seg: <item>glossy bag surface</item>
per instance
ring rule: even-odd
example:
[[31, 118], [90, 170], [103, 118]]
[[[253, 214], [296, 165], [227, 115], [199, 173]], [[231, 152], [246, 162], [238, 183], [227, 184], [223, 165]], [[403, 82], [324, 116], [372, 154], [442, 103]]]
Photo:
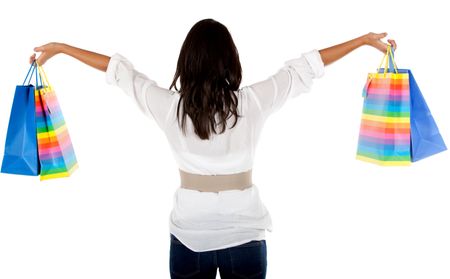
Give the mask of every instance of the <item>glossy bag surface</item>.
[[447, 148], [441, 134], [421, 91], [410, 69], [408, 71], [410, 83], [411, 105], [411, 141], [412, 161], [415, 162], [446, 150]]
[[376, 73], [370, 73], [363, 91], [364, 102], [358, 142], [357, 159], [383, 165], [407, 165], [411, 163], [438, 153], [447, 149], [438, 128], [412, 73], [410, 69], [398, 69], [395, 64], [393, 51], [389, 47], [384, 58], [385, 67], [381, 68], [382, 62]]
[[71, 173], [78, 168], [78, 165], [70, 136], [57, 97], [53, 88], [48, 82], [45, 74], [40, 66], [37, 66], [43, 81], [41, 86], [37, 87], [35, 91], [35, 102], [38, 148], [39, 158], [41, 166], [40, 179], [43, 180], [52, 178], [65, 177], [70, 176]]
[[[11, 110], [8, 128], [6, 136], [4, 156], [2, 162], [1, 172], [6, 173], [24, 175], [30, 175], [37, 176], [39, 173], [38, 149], [37, 144], [36, 131], [34, 97], [35, 86], [29, 83], [33, 74], [34, 66], [32, 65], [22, 85], [17, 85], [15, 91], [14, 98]], [[29, 76], [28, 85], [25, 84]]]
[[411, 161], [410, 141], [410, 104], [409, 75], [406, 73], [382, 73], [374, 73], [369, 75], [365, 89], [365, 96], [362, 115], [358, 142], [357, 157], [358, 159], [382, 165], [409, 165]]

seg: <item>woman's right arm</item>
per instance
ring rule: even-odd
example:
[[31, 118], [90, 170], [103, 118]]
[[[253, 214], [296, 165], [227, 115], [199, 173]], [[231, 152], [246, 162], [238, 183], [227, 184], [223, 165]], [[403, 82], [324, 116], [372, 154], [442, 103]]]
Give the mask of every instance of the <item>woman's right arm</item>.
[[[33, 50], [42, 54], [38, 57], [37, 62], [39, 65], [43, 65], [46, 61], [55, 55], [61, 53], [71, 56], [84, 63], [96, 69], [106, 72], [109, 62], [111, 57], [105, 55], [82, 49], [78, 48], [66, 44], [53, 42], [37, 47]], [[30, 58], [30, 65], [36, 58], [36, 54], [33, 54]]]
[[[326, 66], [340, 59], [345, 56], [352, 51], [364, 45], [368, 45], [373, 47], [379, 50], [384, 53], [387, 51], [387, 44], [381, 41], [382, 38], [386, 37], [387, 33], [379, 33], [379, 34], [371, 32], [359, 37], [334, 46], [323, 49], [319, 51], [324, 64]], [[391, 39], [387, 41], [393, 46], [394, 50], [396, 49], [396, 42]]]
[[[277, 73], [262, 81], [249, 86], [248, 87], [251, 94], [256, 101], [256, 110], [266, 116], [275, 112], [283, 106], [289, 98], [293, 98], [303, 93], [310, 91], [314, 79], [318, 78], [324, 75], [324, 67], [340, 59], [355, 49], [364, 45], [372, 46], [382, 52], [386, 52], [387, 44], [381, 41], [387, 34], [383, 33], [378, 34], [374, 33], [369, 33], [352, 40], [334, 46], [319, 50], [313, 50], [304, 54], [297, 58], [286, 61], [284, 66]], [[387, 40], [395, 49], [396, 45], [395, 40]]]

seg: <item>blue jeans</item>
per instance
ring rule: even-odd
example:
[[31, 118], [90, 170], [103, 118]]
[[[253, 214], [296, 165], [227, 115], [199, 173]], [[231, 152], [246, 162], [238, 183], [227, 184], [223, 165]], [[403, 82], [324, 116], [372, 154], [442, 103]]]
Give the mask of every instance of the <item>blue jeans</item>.
[[171, 279], [179, 279], [183, 278], [198, 279], [215, 279], [218, 268], [221, 279], [243, 279], [247, 278], [258, 279], [264, 279], [266, 276], [267, 262], [267, 254], [266, 241], [262, 240], [258, 241], [254, 240], [240, 245], [228, 248], [203, 252], [196, 252], [191, 250], [179, 241], [174, 235], [170, 234], [170, 271]]

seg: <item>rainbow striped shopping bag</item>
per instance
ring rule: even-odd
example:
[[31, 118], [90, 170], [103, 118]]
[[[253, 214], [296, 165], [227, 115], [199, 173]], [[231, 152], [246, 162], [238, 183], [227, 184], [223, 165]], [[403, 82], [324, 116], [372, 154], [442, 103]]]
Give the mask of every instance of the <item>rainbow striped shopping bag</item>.
[[37, 65], [41, 82], [41, 85], [36, 87], [35, 94], [36, 123], [37, 129], [38, 154], [41, 168], [40, 171], [40, 180], [70, 176], [71, 173], [78, 168], [78, 164], [67, 127], [54, 90], [52, 86], [48, 83], [47, 77], [41, 66]]
[[[357, 159], [385, 166], [403, 166], [443, 151], [447, 149], [441, 135], [411, 71], [407, 69], [398, 69], [395, 63], [392, 48], [388, 46], [387, 51], [376, 73], [369, 73], [363, 92], [364, 102], [359, 135], [357, 153]], [[384, 61], [384, 69], [380, 68]]]

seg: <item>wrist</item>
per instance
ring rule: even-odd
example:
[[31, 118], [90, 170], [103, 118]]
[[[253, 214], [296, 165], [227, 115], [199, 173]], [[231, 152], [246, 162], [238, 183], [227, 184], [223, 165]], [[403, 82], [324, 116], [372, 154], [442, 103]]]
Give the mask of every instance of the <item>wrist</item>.
[[68, 45], [64, 43], [57, 43], [56, 49], [58, 53], [68, 54], [68, 51], [69, 45]]
[[371, 44], [370, 43], [369, 38], [369, 34], [365, 34], [363, 35], [358, 38], [360, 42], [360, 46], [367, 45]]

